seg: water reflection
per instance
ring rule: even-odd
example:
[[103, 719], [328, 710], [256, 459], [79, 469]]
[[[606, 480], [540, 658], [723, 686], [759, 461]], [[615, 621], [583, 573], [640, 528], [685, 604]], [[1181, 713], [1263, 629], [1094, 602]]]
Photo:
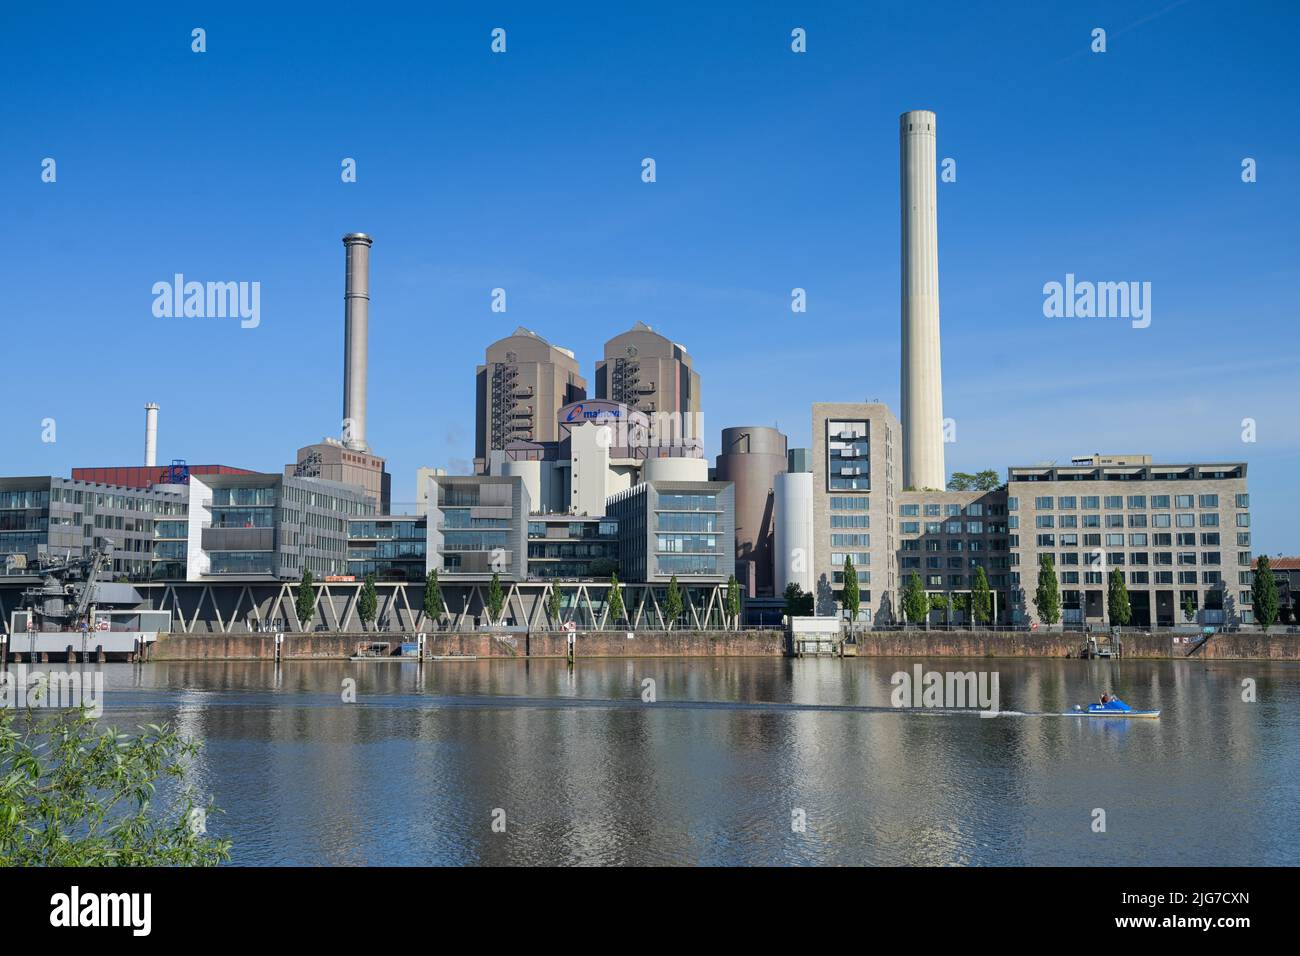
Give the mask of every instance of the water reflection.
[[[914, 661], [805, 659], [646, 660], [490, 662], [354, 664], [344, 662], [107, 664], [106, 717], [122, 726], [170, 719], [206, 743], [199, 783], [224, 811], [208, 828], [234, 840], [234, 862], [249, 864], [1128, 864], [1294, 864], [1300, 861], [1300, 838], [1275, 821], [1293, 819], [1300, 802], [1300, 666], [1280, 663], [1104, 661], [930, 661], [927, 670], [997, 669], [1006, 718], [898, 712], [890, 708], [890, 675]], [[1124, 722], [1059, 716], [1105, 691], [1164, 714], [1159, 721]], [[1092, 809], [1107, 810], [1107, 833], [1091, 832]], [[1258, 703], [1242, 702], [1241, 681], [1256, 680]], [[642, 680], [654, 679], [658, 703], [641, 702]], [[791, 832], [791, 813], [806, 813], [807, 832]], [[505, 811], [507, 833], [490, 830], [496, 809]], [[345, 680], [356, 680], [356, 703], [344, 703]]]

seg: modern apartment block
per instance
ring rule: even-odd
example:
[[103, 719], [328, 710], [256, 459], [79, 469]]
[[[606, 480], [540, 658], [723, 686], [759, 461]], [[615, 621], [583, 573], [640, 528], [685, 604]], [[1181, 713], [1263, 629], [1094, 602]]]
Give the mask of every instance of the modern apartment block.
[[553, 442], [559, 440], [557, 414], [560, 407], [586, 398], [587, 386], [572, 351], [552, 345], [532, 331], [519, 326], [514, 333], [488, 346], [483, 364], [476, 369], [476, 474], [486, 474], [493, 451], [503, 451], [512, 441]]
[[1112, 569], [1124, 574], [1132, 608], [1131, 626], [1170, 626], [1184, 623], [1217, 624], [1253, 620], [1249, 609], [1252, 568], [1250, 513], [1246, 463], [1174, 464], [1089, 464], [1067, 466], [1012, 467], [1008, 472], [1007, 503], [1013, 621], [1039, 620], [1033, 602], [1041, 556], [1051, 556], [1059, 579], [1063, 622], [1107, 623], [1107, 586]]
[[724, 583], [733, 572], [735, 561], [735, 506], [734, 487], [730, 482], [649, 480], [611, 496], [605, 512], [618, 523], [620, 577], [628, 581], [663, 584], [675, 575], [682, 581]]
[[[898, 574], [900, 601], [895, 612], [901, 617], [901, 593], [914, 573], [919, 577], [927, 593], [951, 599], [970, 593], [976, 585], [979, 569], [983, 567], [993, 598], [993, 623], [1009, 623], [1012, 551], [1009, 531], [1006, 489], [986, 491], [901, 491], [897, 500], [898, 528]], [[931, 615], [934, 621], [966, 622], [966, 615], [955, 611], [949, 616], [938, 610]]]
[[87, 557], [107, 540], [114, 542], [114, 552], [109, 569], [111, 577], [140, 581], [184, 575], [187, 501], [184, 487], [145, 489], [48, 476], [0, 478], [0, 573], [26, 575], [39, 558]]
[[702, 446], [701, 403], [701, 381], [684, 346], [670, 340], [642, 322], [637, 322], [633, 328], [605, 342], [604, 358], [596, 365], [596, 398], [609, 400], [645, 414], [651, 421], [652, 439], [663, 445], [691, 442]]
[[895, 510], [901, 472], [900, 424], [888, 406], [878, 403], [814, 403], [812, 423], [814, 559], [814, 604], [818, 615], [842, 615], [843, 563], [850, 556], [859, 582], [859, 621], [886, 623], [893, 619], [895, 594], [898, 588]]
[[360, 580], [367, 575], [374, 575], [376, 582], [404, 581], [409, 582], [422, 582], [426, 579], [427, 535], [427, 517], [408, 515], [377, 515], [350, 521], [348, 535], [348, 574]]
[[611, 573], [618, 573], [626, 581], [618, 566], [618, 522], [608, 517], [591, 517], [560, 514], [531, 515], [528, 524], [527, 578], [531, 580], [562, 580], [577, 581], [609, 578]]
[[527, 579], [528, 556], [528, 528], [531, 505], [526, 484], [520, 476], [433, 476], [428, 478], [430, 485], [427, 524], [427, 565], [445, 580], [489, 581], [495, 573], [504, 581], [523, 581]]
[[191, 476], [186, 490], [188, 498], [185, 581], [208, 581], [225, 577], [297, 581], [309, 569], [316, 579], [347, 574], [350, 521], [376, 513], [374, 500], [360, 487], [319, 479], [268, 474]]

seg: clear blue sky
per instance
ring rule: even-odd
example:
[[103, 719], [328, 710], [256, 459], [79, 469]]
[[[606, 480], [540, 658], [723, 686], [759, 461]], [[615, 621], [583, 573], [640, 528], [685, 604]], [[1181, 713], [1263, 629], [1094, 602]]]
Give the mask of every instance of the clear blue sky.
[[[898, 113], [921, 107], [938, 112], [938, 156], [957, 160], [957, 182], [940, 184], [939, 207], [945, 412], [958, 423], [948, 469], [998, 468], [1094, 452], [1150, 452], [1162, 460], [1248, 460], [1258, 551], [1300, 553], [1300, 427], [1295, 410], [1300, 152], [1296, 115], [1300, 15], [1292, 4], [1130, 0], [1098, 3], [413, 4], [407, 9], [316, 3], [286, 14], [265, 3], [103, 5], [89, 9], [8, 3], [0, 15], [0, 209], [7, 227], [0, 474], [38, 474], [141, 461], [143, 402], [162, 404], [159, 456], [279, 471], [299, 447], [340, 429], [343, 233], [373, 234], [369, 439], [390, 461], [396, 501], [413, 498], [415, 468], [473, 458], [473, 372], [486, 344], [521, 324], [575, 350], [589, 379], [605, 339], [641, 319], [688, 346], [701, 374], [710, 455], [724, 425], [778, 423], [796, 445], [808, 443], [811, 402], [881, 399], [898, 408]], [[179, 271], [191, 279], [261, 282], [261, 327], [242, 330], [235, 320], [154, 318], [150, 287]], [[1065, 277], [1152, 282], [1152, 326], [1139, 331], [1122, 319], [1045, 319], [1041, 286]], [[790, 289], [808, 289], [808, 314], [790, 313]], [[1089, 53], [1091, 29], [1108, 29], [1108, 52]], [[491, 28], [507, 29], [507, 54], [489, 52]], [[341, 158], [357, 159], [359, 182], [340, 182]], [[489, 292], [507, 288], [509, 312], [490, 312]], [[790, 52], [791, 28], [807, 29], [808, 53]], [[42, 158], [56, 158], [58, 183], [40, 182]], [[1258, 183], [1241, 183], [1242, 158], [1257, 159]], [[644, 156], [657, 160], [658, 183], [640, 182]], [[190, 52], [194, 26], [207, 29], [207, 53]], [[41, 419], [57, 420], [57, 442], [41, 443]], [[1258, 442], [1241, 442], [1241, 419], [1256, 419]]]

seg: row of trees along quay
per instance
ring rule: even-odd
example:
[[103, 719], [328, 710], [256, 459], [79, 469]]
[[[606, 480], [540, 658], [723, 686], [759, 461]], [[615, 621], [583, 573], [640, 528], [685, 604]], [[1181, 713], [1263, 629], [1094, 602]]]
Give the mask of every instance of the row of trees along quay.
[[[900, 604], [907, 623], [925, 624], [932, 611], [943, 611], [948, 625], [952, 611], [964, 612], [972, 623], [987, 625], [993, 621], [993, 598], [984, 568], [979, 566], [971, 592], [948, 595], [927, 593], [918, 573], [913, 572], [905, 584]], [[1259, 557], [1252, 585], [1252, 605], [1257, 625], [1266, 630], [1278, 621], [1280, 604], [1277, 584], [1268, 556]], [[1041, 555], [1033, 603], [1042, 622], [1051, 626], [1061, 621], [1061, 601], [1059, 583], [1051, 555]], [[1127, 626], [1132, 618], [1130, 598], [1122, 571], [1115, 567], [1108, 578], [1107, 615], [1112, 625]], [[860, 609], [860, 589], [852, 559], [846, 556], [843, 567], [842, 607], [855, 622]], [[303, 628], [314, 618], [316, 602], [313, 576], [309, 570], [304, 573], [296, 594], [296, 613]], [[378, 606], [374, 575], [365, 578], [356, 610], [364, 631], [374, 623]], [[791, 617], [814, 614], [814, 598], [792, 581], [784, 591], [785, 613]], [[685, 610], [681, 586], [674, 574], [666, 590], [663, 613], [671, 629]], [[485, 603], [490, 622], [500, 622], [506, 595], [497, 573], [492, 574]], [[626, 611], [617, 574], [611, 574], [607, 617], [612, 624], [626, 619]], [[424, 608], [439, 608], [435, 620], [443, 618], [443, 601], [436, 569], [428, 573], [424, 593]], [[733, 627], [740, 626], [741, 596], [739, 583], [732, 574], [727, 581], [726, 611]], [[562, 616], [562, 592], [556, 585], [546, 599], [551, 620], [558, 626]], [[1195, 606], [1189, 596], [1182, 607], [1188, 622], [1195, 618]]]
[[[301, 626], [305, 629], [315, 616], [317, 599], [314, 588], [315, 580], [310, 570], [304, 570], [295, 595], [295, 612]], [[377, 617], [378, 599], [374, 574], [366, 574], [356, 608], [363, 630], [369, 630]], [[437, 570], [430, 570], [426, 578], [422, 613], [428, 620], [440, 621], [446, 614]], [[676, 575], [672, 575], [666, 590], [663, 614], [670, 630], [685, 611], [684, 593]], [[500, 623], [506, 596], [498, 573], [493, 573], [485, 600], [490, 624]], [[619, 580], [616, 573], [612, 573], [609, 580], [608, 621], [612, 624], [628, 620]], [[725, 609], [732, 628], [739, 628], [742, 600], [739, 582], [733, 573], [726, 583]], [[547, 608], [554, 627], [562, 626], [562, 592], [558, 582], [552, 586], [547, 598]], [[433, 616], [428, 613], [429, 608], [439, 609]], [[854, 575], [854, 595], [856, 600], [856, 575]]]
[[[1278, 621], [1280, 603], [1277, 585], [1268, 556], [1260, 556], [1252, 582], [1252, 606], [1256, 623], [1265, 631]], [[1050, 626], [1061, 620], [1061, 603], [1058, 579], [1051, 555], [1041, 555], [1040, 559], [1034, 603], [1040, 619]], [[1107, 611], [1110, 624], [1121, 627], [1129, 625], [1132, 616], [1130, 598], [1122, 571], [1115, 567], [1109, 576], [1107, 596]], [[1183, 605], [1184, 616], [1189, 623], [1195, 619], [1196, 606], [1189, 595]], [[983, 570], [980, 568], [979, 581], [983, 583]]]

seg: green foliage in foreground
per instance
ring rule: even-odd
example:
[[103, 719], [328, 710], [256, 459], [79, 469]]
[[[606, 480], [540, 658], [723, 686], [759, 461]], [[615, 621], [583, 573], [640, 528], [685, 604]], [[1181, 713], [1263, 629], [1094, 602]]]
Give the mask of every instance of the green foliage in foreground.
[[[49, 713], [0, 709], [0, 866], [211, 866], [229, 860], [230, 842], [207, 837], [205, 821], [216, 811], [210, 805], [199, 807], [188, 778], [188, 761], [200, 748], [165, 726], [149, 725], [135, 737], [99, 727], [82, 709]], [[157, 782], [170, 777], [166, 790], [175, 792], [165, 805], [154, 803]]]

